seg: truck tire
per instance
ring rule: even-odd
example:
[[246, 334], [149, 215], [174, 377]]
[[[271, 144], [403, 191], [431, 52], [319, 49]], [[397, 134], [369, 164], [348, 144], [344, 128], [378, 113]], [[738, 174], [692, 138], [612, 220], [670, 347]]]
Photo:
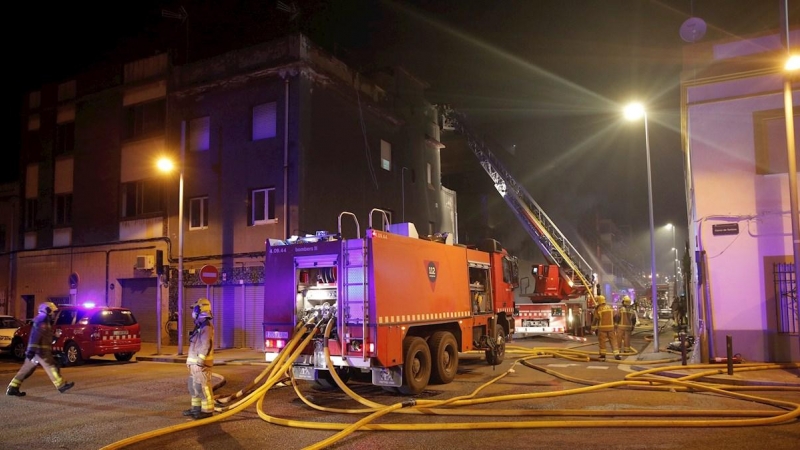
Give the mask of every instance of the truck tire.
[[430, 352], [433, 360], [431, 376], [431, 382], [438, 384], [447, 384], [453, 381], [457, 373], [459, 361], [459, 354], [456, 340], [452, 333], [445, 331], [438, 331], [433, 334], [429, 342]]
[[404, 339], [403, 345], [404, 351], [403, 374], [403, 385], [398, 388], [399, 392], [405, 395], [415, 395], [421, 393], [427, 386], [429, 382], [431, 373], [431, 356], [429, 348], [424, 339], [412, 336]]
[[489, 350], [485, 351], [487, 363], [490, 365], [498, 365], [503, 362], [504, 358], [506, 342], [506, 333], [504, 327], [499, 324], [496, 327], [496, 337], [495, 337], [497, 345], [496, 351]]

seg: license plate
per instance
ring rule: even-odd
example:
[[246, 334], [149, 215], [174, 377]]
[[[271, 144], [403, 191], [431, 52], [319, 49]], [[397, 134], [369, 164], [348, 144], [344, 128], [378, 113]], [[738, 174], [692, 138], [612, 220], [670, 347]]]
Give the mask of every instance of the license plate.
[[113, 331], [113, 335], [116, 336], [128, 335], [130, 333], [126, 330], [122, 330], [120, 331]]

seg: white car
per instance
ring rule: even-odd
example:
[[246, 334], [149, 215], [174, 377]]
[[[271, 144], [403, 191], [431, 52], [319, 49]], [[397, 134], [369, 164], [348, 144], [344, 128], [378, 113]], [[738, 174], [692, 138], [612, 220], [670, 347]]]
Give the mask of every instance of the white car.
[[12, 316], [6, 315], [0, 315], [0, 351], [10, 351], [11, 349], [12, 339], [16, 330], [25, 325], [22, 321]]

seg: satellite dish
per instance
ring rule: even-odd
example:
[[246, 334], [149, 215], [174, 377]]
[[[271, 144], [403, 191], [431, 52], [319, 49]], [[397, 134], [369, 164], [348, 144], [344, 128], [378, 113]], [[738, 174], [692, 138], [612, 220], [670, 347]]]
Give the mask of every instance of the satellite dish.
[[685, 41], [691, 43], [698, 41], [704, 37], [706, 30], [706, 24], [704, 20], [696, 17], [691, 17], [684, 22], [681, 26], [679, 32], [680, 37]]

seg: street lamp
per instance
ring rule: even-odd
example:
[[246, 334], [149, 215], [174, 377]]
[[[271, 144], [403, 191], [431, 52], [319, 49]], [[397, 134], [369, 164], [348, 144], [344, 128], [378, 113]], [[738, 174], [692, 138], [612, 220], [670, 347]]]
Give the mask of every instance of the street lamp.
[[[179, 170], [179, 190], [178, 213], [178, 264], [177, 309], [178, 313], [177, 324], [178, 344], [177, 355], [183, 355], [183, 334], [184, 326], [183, 322], [184, 278], [183, 264], [184, 244], [184, 178], [185, 156], [185, 128], [186, 124], [184, 120], [181, 130], [181, 148]], [[163, 171], [169, 171], [174, 170], [174, 163], [167, 158], [161, 158], [157, 163], [158, 168]]]
[[625, 117], [629, 120], [637, 120], [643, 117], [645, 136], [646, 155], [647, 167], [649, 216], [650, 238], [651, 266], [651, 295], [653, 315], [653, 320], [654, 334], [653, 338], [654, 346], [654, 352], [659, 352], [657, 290], [655, 244], [654, 220], [653, 215], [652, 178], [651, 172], [650, 149], [648, 127], [647, 115], [646, 111], [641, 103], [632, 103], [626, 107], [624, 111]]
[[672, 234], [672, 246], [671, 251], [674, 251], [675, 257], [673, 262], [674, 270], [673, 274], [674, 276], [673, 280], [674, 286], [674, 294], [677, 298], [678, 294], [677, 274], [678, 250], [676, 246], [675, 235], [675, 225], [670, 223], [666, 226], [671, 228]]
[[[785, 65], [786, 75], [784, 81], [784, 100], [787, 146], [789, 189], [793, 249], [795, 276], [795, 309], [800, 303], [800, 296], [797, 288], [800, 284], [800, 226], [798, 222], [798, 208], [796, 152], [795, 145], [792, 88], [792, 79], [800, 68], [800, 55], [790, 55]], [[797, 315], [798, 329], [800, 329], [800, 315]], [[788, 47], [788, 35], [787, 37], [787, 49]]]

